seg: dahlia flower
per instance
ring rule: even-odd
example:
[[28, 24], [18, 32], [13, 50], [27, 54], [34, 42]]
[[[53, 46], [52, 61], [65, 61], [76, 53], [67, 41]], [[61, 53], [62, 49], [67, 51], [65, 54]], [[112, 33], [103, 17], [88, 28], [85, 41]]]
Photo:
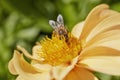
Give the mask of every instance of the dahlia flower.
[[[19, 76], [15, 79], [18, 80], [98, 80], [98, 78], [91, 72], [98, 72], [113, 75], [120, 75], [120, 13], [109, 9], [109, 6], [105, 4], [101, 4], [101, 5], [96, 6], [88, 15], [85, 21], [81, 22], [74, 26], [71, 32], [68, 32], [66, 28], [64, 26], [63, 18], [60, 14], [57, 18], [57, 21], [49, 20], [50, 25], [54, 28], [53, 33], [51, 38], [47, 37], [45, 38], [34, 46], [32, 51], [32, 55], [29, 53], [23, 48], [19, 46], [17, 46], [17, 48], [14, 52], [13, 58], [10, 61], [8, 65], [9, 71], [13, 74]], [[28, 62], [24, 59], [23, 55], [30, 59], [31, 61], [32, 62]]]

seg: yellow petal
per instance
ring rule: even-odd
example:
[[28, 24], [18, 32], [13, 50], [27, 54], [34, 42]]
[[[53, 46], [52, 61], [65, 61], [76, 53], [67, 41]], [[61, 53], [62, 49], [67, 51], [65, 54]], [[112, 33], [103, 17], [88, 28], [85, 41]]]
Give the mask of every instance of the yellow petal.
[[107, 31], [111, 28], [120, 27], [117, 25], [120, 25], [120, 14], [114, 14], [116, 15], [111, 15], [111, 16], [103, 20], [93, 29], [91, 31], [88, 36], [86, 40], [86, 42], [93, 38], [94, 36], [100, 33]]
[[[92, 46], [94, 45], [98, 46], [97, 45], [107, 42], [112, 41], [114, 42], [114, 40], [120, 40], [120, 38], [119, 33], [120, 35], [120, 29], [116, 28], [118, 29], [113, 28], [115, 29], [108, 31], [107, 31], [97, 35], [91, 39], [91, 40], [87, 42], [86, 47]], [[117, 27], [119, 26], [114, 26]], [[120, 28], [120, 26], [118, 27]], [[110, 44], [111, 44], [111, 43], [110, 42]]]
[[108, 74], [113, 75], [120, 75], [120, 56], [96, 56], [92, 57], [89, 57], [84, 59], [79, 62], [87, 65], [86, 68], [96, 71]]
[[15, 79], [18, 80], [26, 80], [24, 79], [20, 76], [19, 76]]
[[41, 58], [40, 53], [42, 52], [42, 48], [41, 50], [42, 46], [39, 44], [37, 45], [35, 45], [32, 50], [33, 54], [32, 52], [33, 57], [42, 61], [45, 59]]
[[18, 76], [16, 80], [51, 80], [51, 78], [49, 74], [48, 73], [36, 74], [31, 74], [25, 73], [27, 74], [23, 74], [19, 76]]
[[25, 72], [32, 73], [37, 73], [37, 71], [34, 67], [24, 60], [23, 55], [19, 53], [19, 52], [15, 50], [14, 52], [13, 61], [13, 65], [17, 73], [21, 72], [18, 70], [21, 70]]
[[41, 80], [39, 79], [44, 80], [50, 80], [50, 72], [49, 71], [43, 72], [41, 71], [40, 73], [40, 70], [36, 70], [38, 69], [32, 66], [32, 65], [25, 61], [22, 55], [23, 54], [21, 54], [17, 51], [14, 52], [13, 61], [13, 65], [17, 73], [20, 77], [19, 76], [18, 80], [22, 79], [20, 80]]
[[[119, 33], [120, 35], [120, 30], [111, 30], [100, 34], [96, 36], [91, 40], [87, 43], [86, 48], [85, 47], [84, 51], [90, 49], [89, 47], [92, 47], [90, 48], [94, 47], [93, 48], [96, 47], [100, 46], [112, 48], [117, 50], [120, 51], [120, 47], [119, 49], [120, 45], [120, 37]], [[105, 50], [105, 49], [104, 48], [104, 50]]]
[[16, 80], [51, 80], [51, 78], [49, 74], [48, 73], [36, 74], [31, 74], [25, 73], [27, 74], [23, 74], [19, 76], [18, 77]]
[[97, 47], [88, 48], [85, 50], [81, 52], [80, 57], [79, 59], [83, 59], [87, 57], [100, 56], [120, 56], [120, 50], [117, 50], [112, 48], [100, 46], [95, 46]]
[[81, 22], [74, 26], [71, 32], [74, 37], [79, 38], [81, 34], [84, 24], [84, 20], [83, 22]]
[[38, 63], [42, 63], [42, 60], [39, 58], [34, 55], [36, 54], [38, 54], [33, 52], [33, 55], [32, 55], [25, 50], [25, 49], [20, 46], [17, 46], [17, 49], [23, 53], [26, 57], [35, 61]]
[[10, 72], [11, 73], [15, 75], [17, 75], [17, 74], [16, 70], [14, 66], [14, 61], [15, 60], [11, 59], [8, 64], [8, 68]]
[[[40, 44], [36, 45], [33, 47], [32, 51], [33, 53], [32, 53], [32, 56], [37, 59], [37, 60], [34, 59], [31, 61], [31, 63], [34, 66], [43, 71], [50, 71], [51, 68], [53, 67], [50, 64], [40, 64], [45, 59], [41, 58], [40, 54], [42, 52], [42, 49], [41, 48], [43, 47]], [[39, 60], [39, 61], [38, 61]]]
[[86, 69], [82, 68], [75, 67], [74, 69], [70, 71], [70, 73], [63, 79], [66, 80], [98, 80], [93, 74]]
[[52, 67], [51, 65], [47, 64], [40, 64], [37, 62], [33, 60], [32, 61], [31, 63], [32, 65], [33, 66], [39, 70], [39, 72], [46, 72], [51, 71]]
[[18, 45], [17, 48], [19, 50], [28, 58], [32, 59], [33, 57], [29, 54], [31, 53], [28, 53], [25, 49]]
[[81, 34], [81, 39], [86, 39], [86, 38], [93, 28], [99, 23], [106, 18], [110, 17], [111, 15], [118, 14], [117, 12], [107, 9], [109, 8], [108, 5], [104, 4], [100, 4], [102, 5], [99, 5], [92, 10], [87, 17], [85, 21], [84, 28], [83, 27], [83, 32]]
[[62, 64], [58, 66], [54, 66], [52, 72], [53, 70], [53, 75], [55, 79], [56, 80], [63, 80], [64, 77], [73, 69], [76, 64], [78, 60], [78, 57], [75, 58], [70, 62]]
[[113, 30], [115, 31], [111, 31], [111, 32], [107, 34], [111, 34], [110, 33], [114, 35], [110, 35], [110, 36], [105, 38], [98, 41], [95, 45], [108, 47], [111, 48], [115, 49], [120, 51], [120, 47], [119, 49], [120, 45], [120, 37], [119, 33], [120, 35], [120, 30]]
[[86, 44], [86, 46], [82, 51], [80, 55], [81, 55], [81, 57], [97, 56], [120, 56], [120, 37], [119, 33], [120, 35], [120, 30], [111, 30], [100, 34], [96, 36]]

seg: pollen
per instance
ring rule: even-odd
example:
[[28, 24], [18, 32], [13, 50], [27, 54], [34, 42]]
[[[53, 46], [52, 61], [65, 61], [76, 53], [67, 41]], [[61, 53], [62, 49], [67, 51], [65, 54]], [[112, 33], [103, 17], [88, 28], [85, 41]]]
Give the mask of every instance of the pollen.
[[43, 63], [45, 63], [55, 66], [61, 64], [65, 62], [69, 62], [70, 61], [80, 53], [81, 49], [80, 43], [77, 38], [73, 37], [70, 33], [68, 36], [68, 40], [67, 42], [65, 38], [63, 35], [60, 39], [59, 36], [54, 35], [53, 34], [51, 38], [46, 37], [45, 39], [41, 41], [42, 48], [42, 52], [40, 54], [39, 52], [40, 56], [41, 57], [44, 59]]

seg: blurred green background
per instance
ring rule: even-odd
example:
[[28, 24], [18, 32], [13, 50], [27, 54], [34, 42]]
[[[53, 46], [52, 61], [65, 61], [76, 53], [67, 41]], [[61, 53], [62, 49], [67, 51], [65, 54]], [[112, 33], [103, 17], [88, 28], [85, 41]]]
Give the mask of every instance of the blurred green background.
[[[50, 35], [52, 31], [52, 28], [49, 26], [48, 21], [51, 19], [55, 20], [58, 14], [62, 14], [64, 18], [65, 24], [68, 28], [70, 31], [74, 25], [79, 22], [85, 19], [89, 11], [94, 7], [99, 4], [104, 3], [109, 4], [111, 9], [113, 9], [117, 11], [120, 11], [120, 0], [0, 0], [0, 80], [15, 80], [15, 78], [16, 76], [11, 75], [8, 70], [7, 68], [8, 62], [11, 58], [13, 54], [13, 51], [16, 47], [16, 45], [20, 45], [27, 49], [30, 53], [31, 52], [32, 46], [38, 41], [46, 35]], [[100, 80], [120, 80], [120, 77], [112, 76], [104, 74], [99, 73], [95, 73], [95, 75], [99, 77]]]

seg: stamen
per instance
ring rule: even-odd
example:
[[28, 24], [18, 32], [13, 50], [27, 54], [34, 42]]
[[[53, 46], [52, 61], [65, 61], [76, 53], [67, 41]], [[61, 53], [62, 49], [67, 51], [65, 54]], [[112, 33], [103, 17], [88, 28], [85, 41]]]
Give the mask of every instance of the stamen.
[[78, 55], [81, 49], [80, 43], [79, 43], [77, 39], [72, 36], [69, 36], [69, 40], [66, 44], [65, 38], [66, 37], [64, 37], [60, 39], [58, 39], [60, 38], [56, 36], [52, 36], [52, 39], [48, 38], [44, 39], [46, 40], [41, 41], [42, 49], [42, 53], [40, 53], [42, 58], [44, 58], [44, 62], [42, 63], [47, 63], [53, 65], [58, 65], [65, 62], [68, 62]]
[[64, 26], [63, 19], [63, 18], [60, 14], [57, 18], [57, 21], [56, 22], [52, 20], [49, 21], [49, 23], [52, 27], [54, 29], [53, 34], [51, 39], [47, 37], [43, 40], [41, 42], [42, 48], [42, 52], [40, 53], [39, 51], [38, 55], [40, 55], [40, 57], [44, 59], [43, 63], [45, 63], [53, 65], [53, 66], [61, 64], [65, 62], [69, 62], [70, 61], [75, 57], [78, 55], [81, 50], [81, 48], [79, 40], [72, 36], [70, 32], [69, 34], [68, 32]]

